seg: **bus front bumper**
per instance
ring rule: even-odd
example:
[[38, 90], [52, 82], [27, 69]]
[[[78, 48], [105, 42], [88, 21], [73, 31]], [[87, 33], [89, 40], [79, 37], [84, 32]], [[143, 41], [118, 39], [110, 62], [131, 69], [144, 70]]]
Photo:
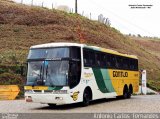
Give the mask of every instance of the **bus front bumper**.
[[37, 103], [50, 104], [69, 104], [74, 102], [71, 100], [73, 100], [69, 94], [33, 94], [25, 93], [25, 98], [26, 102], [33, 102]]

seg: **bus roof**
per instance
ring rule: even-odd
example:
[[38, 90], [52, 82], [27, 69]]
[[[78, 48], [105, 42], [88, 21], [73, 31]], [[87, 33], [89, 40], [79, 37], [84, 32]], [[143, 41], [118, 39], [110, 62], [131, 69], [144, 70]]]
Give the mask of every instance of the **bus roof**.
[[126, 57], [137, 59], [138, 59], [137, 56], [134, 55], [124, 54], [114, 50], [103, 48], [95, 46], [86, 46], [84, 47], [88, 48], [99, 51], [108, 53], [117, 55], [121, 56]]
[[85, 46], [85, 44], [71, 43], [63, 42], [59, 42], [61, 43], [49, 43], [37, 45], [31, 46], [31, 49], [35, 49], [39, 48], [37, 49], [42, 48], [50, 48], [54, 47], [67, 46], [79, 46], [80, 47]]
[[31, 46], [31, 49], [48, 48], [56, 47], [67, 46], [74, 46], [83, 47], [91, 49], [98, 51], [104, 52], [117, 55], [121, 56], [128, 57], [136, 59], [138, 59], [137, 56], [133, 55], [125, 54], [120, 53], [114, 50], [103, 48], [95, 46], [89, 46], [85, 44], [73, 43], [62, 42], [58, 43], [50, 43], [37, 45]]

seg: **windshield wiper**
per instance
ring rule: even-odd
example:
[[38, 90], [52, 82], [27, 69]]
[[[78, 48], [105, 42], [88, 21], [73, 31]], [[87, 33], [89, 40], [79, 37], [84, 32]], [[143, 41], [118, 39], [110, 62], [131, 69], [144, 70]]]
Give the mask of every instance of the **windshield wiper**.
[[41, 64], [40, 73], [40, 78], [41, 80], [42, 72], [42, 66]]
[[48, 66], [47, 64], [46, 73], [46, 78], [47, 80], [48, 70]]

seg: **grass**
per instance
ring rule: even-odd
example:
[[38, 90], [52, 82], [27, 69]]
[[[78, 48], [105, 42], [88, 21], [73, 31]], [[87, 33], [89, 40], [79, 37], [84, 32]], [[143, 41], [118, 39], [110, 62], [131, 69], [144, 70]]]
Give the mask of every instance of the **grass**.
[[[132, 37], [125, 36], [118, 31], [114, 28], [107, 26], [96, 21], [91, 21], [86, 18], [76, 14], [70, 14], [60, 11], [54, 10], [50, 10], [38, 7], [32, 7], [2, 0], [0, 0], [0, 33], [0, 64], [8, 66], [13, 65], [20, 64], [26, 62], [27, 54], [30, 46], [40, 44], [54, 42], [63, 42], [61, 41], [70, 42], [79, 42], [79, 35], [78, 26], [81, 30], [80, 31], [86, 41], [86, 44], [94, 45], [115, 50], [122, 53], [131, 54], [137, 55], [139, 59], [139, 63], [140, 69], [147, 69], [147, 73], [148, 81], [153, 81], [154, 83], [148, 82], [150, 87], [159, 90], [160, 84], [156, 82], [160, 82], [160, 53], [159, 55], [160, 49], [160, 41], [150, 40], [144, 38]], [[3, 73], [6, 73], [1, 69]]]

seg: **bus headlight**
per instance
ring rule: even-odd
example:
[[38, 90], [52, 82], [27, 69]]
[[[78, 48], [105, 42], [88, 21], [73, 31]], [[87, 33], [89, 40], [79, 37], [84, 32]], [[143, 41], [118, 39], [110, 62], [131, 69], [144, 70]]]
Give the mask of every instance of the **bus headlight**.
[[53, 93], [56, 94], [67, 94], [67, 90], [53, 90]]

